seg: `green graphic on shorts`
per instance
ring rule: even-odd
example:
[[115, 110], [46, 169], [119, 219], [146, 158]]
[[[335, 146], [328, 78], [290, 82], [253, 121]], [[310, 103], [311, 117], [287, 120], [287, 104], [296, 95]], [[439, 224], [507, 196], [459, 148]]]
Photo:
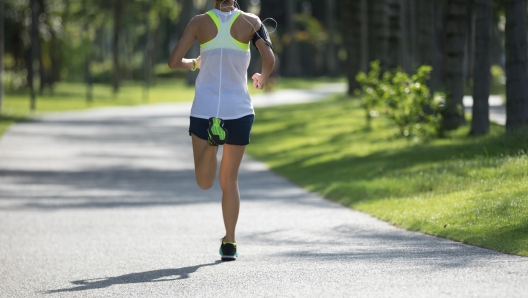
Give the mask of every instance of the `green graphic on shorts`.
[[226, 139], [226, 133], [224, 129], [220, 126], [222, 124], [222, 120], [218, 118], [212, 118], [213, 125], [211, 126], [211, 130], [212, 134], [218, 137], [222, 141]]

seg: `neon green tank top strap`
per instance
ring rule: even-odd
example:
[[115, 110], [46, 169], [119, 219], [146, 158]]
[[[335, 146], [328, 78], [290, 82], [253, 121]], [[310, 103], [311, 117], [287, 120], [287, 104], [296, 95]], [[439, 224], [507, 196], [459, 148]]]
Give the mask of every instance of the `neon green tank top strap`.
[[217, 15], [212, 11], [208, 11], [207, 13], [211, 18], [214, 22], [217, 28], [217, 30], [220, 30], [220, 21]]
[[[240, 42], [231, 36], [232, 40], [243, 50], [248, 51], [249, 49], [249, 43], [245, 44], [245, 43]], [[230, 29], [237, 18], [241, 15], [241, 11], [238, 11], [232, 18], [230, 24]]]
[[[220, 30], [220, 21], [218, 17], [214, 12], [210, 11], [206, 12], [206, 14], [212, 19], [215, 24], [219, 33]], [[200, 47], [203, 47], [211, 43], [214, 39], [211, 40], [202, 44], [200, 44]]]

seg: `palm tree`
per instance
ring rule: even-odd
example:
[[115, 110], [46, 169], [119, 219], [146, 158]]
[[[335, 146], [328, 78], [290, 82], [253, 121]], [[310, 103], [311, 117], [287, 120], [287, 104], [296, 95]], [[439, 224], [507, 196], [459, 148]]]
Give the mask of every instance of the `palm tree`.
[[446, 45], [445, 76], [444, 80], [445, 84], [447, 102], [443, 114], [443, 129], [450, 130], [457, 128], [465, 123], [464, 113], [462, 108], [464, 91], [463, 69], [464, 53], [467, 30], [467, 20], [469, 0], [448, 0], [447, 4], [446, 33], [445, 41]]
[[507, 112], [507, 118], [506, 127], [507, 131], [511, 132], [527, 126], [528, 124], [528, 75], [527, 38], [526, 29], [527, 25], [526, 4], [526, 0], [505, 0], [506, 26], [506, 70], [507, 82], [506, 86], [507, 100], [506, 108]]
[[471, 135], [478, 135], [486, 134], [489, 129], [489, 105], [490, 83], [491, 76], [490, 72], [491, 60], [491, 41], [492, 19], [492, 0], [474, 0], [476, 8], [475, 49], [475, 55], [473, 93], [473, 105], [471, 127]]

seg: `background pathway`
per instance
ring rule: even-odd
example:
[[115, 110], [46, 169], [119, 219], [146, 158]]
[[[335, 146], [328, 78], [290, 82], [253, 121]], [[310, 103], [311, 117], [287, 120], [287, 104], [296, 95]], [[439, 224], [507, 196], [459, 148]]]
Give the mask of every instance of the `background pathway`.
[[[506, 125], [506, 108], [503, 102], [502, 96], [498, 95], [491, 95], [489, 99], [490, 109], [490, 120], [495, 122], [501, 125]], [[473, 100], [472, 96], [464, 96], [463, 101], [465, 109], [467, 113], [471, 113], [472, 111]]]
[[[526, 297], [528, 293], [528, 258], [508, 255], [399, 229], [365, 215], [324, 200], [288, 182], [269, 171], [262, 163], [246, 157], [240, 173], [240, 187], [243, 200], [237, 238], [241, 256], [236, 262], [221, 263], [217, 253], [223, 232], [218, 184], [211, 191], [202, 191], [195, 185], [190, 138], [187, 134], [189, 103], [125, 108], [110, 108], [46, 115], [34, 121], [13, 126], [0, 141], [0, 297], [267, 297], [271, 296], [300, 297]], [[294, 100], [292, 94], [278, 93], [273, 97], [254, 100], [275, 100], [281, 96]]]

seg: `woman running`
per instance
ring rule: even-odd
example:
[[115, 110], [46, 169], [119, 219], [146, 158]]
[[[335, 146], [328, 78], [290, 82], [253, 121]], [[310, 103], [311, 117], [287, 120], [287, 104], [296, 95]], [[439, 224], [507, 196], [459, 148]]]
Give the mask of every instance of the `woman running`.
[[[212, 187], [216, 178], [218, 145], [224, 145], [219, 174], [219, 179], [222, 192], [222, 213], [226, 232], [220, 247], [220, 254], [223, 261], [235, 260], [238, 255], [235, 234], [235, 230], [239, 214], [240, 198], [238, 186], [238, 172], [245, 148], [250, 143], [250, 133], [254, 118], [254, 112], [247, 86], [247, 71], [250, 60], [250, 40], [259, 51], [263, 60], [262, 71], [253, 75], [253, 86], [258, 89], [262, 89], [273, 69], [275, 61], [271, 43], [265, 27], [257, 16], [238, 10], [235, 6], [236, 0], [213, 0], [216, 6], [213, 10], [195, 17], [190, 21], [168, 60], [169, 68], [180, 70], [192, 70], [201, 69], [196, 81], [195, 96], [191, 111], [189, 133], [192, 138], [196, 179], [199, 187], [206, 190]], [[195, 59], [185, 59], [184, 56], [196, 40], [200, 43], [201, 55]]]

